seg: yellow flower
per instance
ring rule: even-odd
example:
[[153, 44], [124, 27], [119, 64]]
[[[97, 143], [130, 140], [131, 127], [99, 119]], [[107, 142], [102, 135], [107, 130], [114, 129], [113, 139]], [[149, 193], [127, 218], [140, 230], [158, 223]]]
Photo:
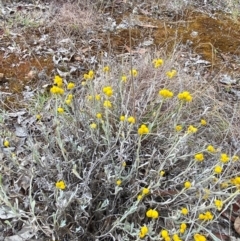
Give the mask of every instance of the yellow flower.
[[194, 241], [206, 241], [206, 237], [202, 235], [197, 233], [198, 234], [194, 234]]
[[89, 101], [93, 100], [93, 96], [92, 95], [88, 95], [87, 98], [88, 102]]
[[103, 72], [106, 73], [108, 73], [110, 71], [110, 67], [108, 66], [104, 66], [103, 68]]
[[108, 96], [108, 97], [112, 96], [113, 92], [112, 87], [111, 86], [107, 86], [103, 88], [103, 90], [104, 94]]
[[176, 125], [175, 128], [176, 131], [179, 132], [182, 130], [182, 126], [180, 125]]
[[54, 85], [50, 90], [51, 93], [54, 94], [63, 94], [64, 93], [64, 89], [60, 87]]
[[63, 85], [63, 81], [61, 77], [57, 75], [54, 77], [54, 85], [57, 85], [57, 87], [62, 87]]
[[83, 86], [85, 86], [87, 84], [86, 81], [82, 81], [81, 84]]
[[187, 227], [186, 223], [181, 223], [180, 228], [180, 232], [182, 235], [185, 231]]
[[119, 178], [116, 182], [116, 185], [119, 186], [120, 186], [122, 182]]
[[96, 116], [99, 120], [100, 119], [102, 118], [102, 114], [101, 113], [97, 113]]
[[220, 161], [224, 163], [228, 162], [230, 160], [229, 156], [225, 153], [222, 153], [220, 156]]
[[178, 99], [184, 101], [188, 102], [192, 101], [192, 97], [190, 93], [187, 91], [185, 91], [178, 94]]
[[177, 71], [173, 69], [174, 70], [168, 71], [166, 73], [167, 77], [171, 79], [172, 78], [176, 76], [177, 72]]
[[127, 165], [125, 161], [122, 163], [123, 168], [124, 167], [126, 167], [126, 165]]
[[223, 168], [221, 166], [217, 165], [216, 167], [215, 165], [214, 172], [217, 174], [221, 174]]
[[62, 107], [58, 107], [57, 110], [58, 113], [60, 114], [64, 113], [64, 109]]
[[72, 101], [71, 99], [66, 99], [65, 102], [67, 105], [70, 105]]
[[192, 125], [191, 124], [188, 128], [187, 132], [190, 133], [195, 133], [199, 130], [197, 128]]
[[172, 98], [173, 96], [173, 92], [169, 91], [171, 90], [165, 89], [163, 89], [159, 91], [159, 95], [163, 97], [164, 98]]
[[98, 102], [101, 98], [101, 95], [97, 94], [96, 96], [95, 94], [95, 98]]
[[7, 140], [6, 139], [3, 143], [4, 147], [8, 148], [10, 146], [10, 142]]
[[139, 235], [140, 238], [144, 238], [147, 234], [148, 233], [148, 229], [146, 225], [145, 225], [141, 227]]
[[215, 153], [216, 151], [216, 150], [212, 145], [208, 145], [207, 147], [207, 151], [212, 152], [210, 153]]
[[169, 234], [167, 230], [163, 229], [161, 232], [161, 236], [165, 239], [165, 238], [169, 237]]
[[88, 75], [90, 79], [93, 79], [94, 75], [94, 71], [92, 70], [91, 69], [88, 73]]
[[188, 210], [187, 208], [183, 208], [182, 207], [181, 212], [183, 215], [187, 215], [189, 211]]
[[67, 85], [67, 89], [70, 90], [74, 88], [75, 86], [76, 85], [72, 82], [69, 82]]
[[223, 203], [221, 200], [217, 199], [214, 201], [214, 203], [216, 207], [219, 211], [222, 209]]
[[64, 190], [66, 187], [65, 182], [62, 180], [61, 180], [57, 182], [56, 183], [55, 185], [57, 189], [59, 189]]
[[200, 125], [206, 126], [207, 124], [206, 120], [205, 119], [201, 119], [200, 123], [202, 124]]
[[121, 77], [121, 81], [126, 83], [127, 81], [127, 76], [126, 75], [122, 75]]
[[96, 129], [97, 125], [96, 123], [91, 123], [90, 126], [91, 129]]
[[184, 187], [187, 189], [189, 189], [191, 186], [191, 182], [187, 181], [184, 183]]
[[159, 216], [158, 211], [153, 209], [149, 209], [146, 213], [146, 216], [150, 218], [157, 219]]
[[200, 161], [200, 162], [204, 160], [204, 155], [201, 153], [199, 153], [194, 156], [195, 158], [195, 160]]
[[120, 116], [120, 121], [124, 121], [126, 117], [123, 115]]
[[234, 161], [234, 162], [239, 160], [239, 156], [235, 155], [233, 156], [232, 157], [232, 161]]
[[182, 241], [177, 234], [174, 234], [173, 237], [173, 241]]
[[67, 99], [72, 100], [73, 99], [73, 95], [71, 94], [70, 93], [67, 97]]
[[165, 173], [165, 171], [163, 170], [161, 171], [159, 172], [161, 173], [159, 173], [161, 177], [163, 177]]
[[142, 124], [140, 128], [138, 129], [138, 133], [139, 135], [148, 134], [149, 132], [149, 130], [147, 126], [143, 124]]
[[142, 190], [142, 194], [145, 195], [149, 194], [150, 191], [149, 188], [143, 188]]
[[43, 117], [39, 114], [37, 114], [36, 117], [37, 120], [39, 120]]
[[132, 69], [130, 72], [131, 75], [135, 77], [138, 75], [138, 71], [136, 69]]
[[207, 212], [200, 214], [199, 215], [199, 219], [204, 221], [208, 221], [213, 219], [214, 217], [210, 211], [207, 211]]
[[107, 108], [111, 108], [112, 107], [112, 103], [108, 100], [105, 100], [103, 104], [104, 107]]
[[135, 122], [135, 118], [132, 116], [131, 116], [127, 119], [129, 123], [134, 124]]
[[231, 179], [231, 183], [237, 187], [238, 188], [240, 188], [240, 176], [238, 177], [234, 177], [236, 178]]
[[143, 197], [144, 196], [140, 194], [137, 196], [137, 200], [140, 201]]
[[154, 64], [154, 68], [158, 68], [163, 65], [164, 61], [161, 59], [155, 59], [151, 62]]
[[229, 186], [228, 182], [222, 182], [220, 185], [221, 188], [223, 189], [228, 187]]

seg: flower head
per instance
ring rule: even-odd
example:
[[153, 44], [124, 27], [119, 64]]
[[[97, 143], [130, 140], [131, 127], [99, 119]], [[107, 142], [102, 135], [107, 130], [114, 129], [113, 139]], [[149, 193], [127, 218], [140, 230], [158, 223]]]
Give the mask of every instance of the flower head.
[[111, 86], [107, 86], [103, 88], [103, 90], [104, 94], [108, 96], [109, 97], [111, 97], [113, 94], [113, 90]]
[[58, 113], [60, 114], [64, 113], [64, 109], [62, 107], [58, 107], [57, 110]]
[[216, 207], [219, 211], [222, 209], [223, 204], [222, 200], [216, 199], [214, 202], [214, 203]]
[[151, 62], [154, 64], [154, 68], [158, 68], [163, 65], [164, 61], [161, 59], [155, 59]]
[[169, 237], [169, 234], [167, 230], [163, 229], [161, 232], [161, 236], [164, 238]]
[[182, 241], [178, 235], [176, 234], [174, 234], [172, 238], [173, 238], [173, 241]]
[[39, 114], [37, 114], [36, 117], [37, 120], [41, 120], [42, 116]]
[[187, 189], [189, 189], [191, 186], [191, 182], [187, 181], [184, 183], [184, 187]]
[[230, 160], [229, 156], [225, 153], [222, 153], [220, 156], [220, 161], [223, 163], [225, 163], [229, 161]]
[[180, 125], [176, 125], [175, 128], [176, 131], [179, 132], [182, 130], [182, 126]]
[[91, 123], [90, 126], [91, 129], [96, 129], [97, 125], [96, 123]]
[[131, 75], [135, 77], [138, 75], [138, 71], [136, 69], [132, 69], [130, 72]]
[[138, 129], [138, 133], [139, 135], [148, 134], [149, 132], [149, 130], [147, 126], [143, 124], [142, 124], [140, 128]]
[[142, 238], [143, 238], [147, 235], [148, 231], [148, 227], [145, 225], [141, 227], [140, 230], [139, 237]]
[[76, 85], [72, 82], [69, 82], [67, 85], [67, 89], [70, 90], [74, 88], [75, 86]]
[[146, 216], [150, 218], [157, 219], [159, 216], [158, 211], [154, 209], [150, 209], [146, 212]]
[[126, 115], [121, 115], [120, 117], [120, 121], [124, 121], [126, 117], [124, 116]]
[[99, 120], [100, 119], [102, 118], [102, 114], [101, 113], [97, 113], [96, 116]]
[[103, 104], [104, 107], [107, 108], [111, 108], [112, 107], [112, 103], [108, 100], [105, 100]]
[[196, 158], [194, 159], [200, 162], [204, 160], [204, 156], [203, 153], [199, 153], [194, 156]]
[[8, 148], [10, 146], [10, 142], [7, 140], [6, 139], [3, 143], [4, 147]]
[[95, 96], [95, 100], [99, 101], [101, 99], [101, 95], [97, 94]]
[[207, 211], [207, 212], [199, 214], [199, 219], [204, 221], [208, 221], [213, 219], [214, 218], [213, 214], [209, 211]]
[[163, 89], [159, 91], [159, 95], [163, 97], [164, 98], [172, 98], [173, 96], [173, 92], [169, 91], [171, 90], [165, 89]]
[[206, 126], [207, 125], [207, 121], [205, 119], [201, 119], [200, 123], [202, 124], [200, 125]]
[[191, 124], [188, 128], [187, 133], [195, 133], [199, 130], [197, 128], [192, 125]]
[[50, 92], [53, 94], [63, 94], [64, 93], [64, 89], [60, 87], [53, 85], [55, 86], [51, 87]]
[[183, 101], [188, 102], [192, 101], [192, 97], [190, 93], [187, 91], [185, 91], [178, 94], [178, 99]]
[[176, 76], [177, 72], [177, 71], [173, 69], [174, 70], [168, 71], [166, 73], [167, 77], [170, 79]]
[[127, 117], [129, 118], [127, 119], [129, 123], [134, 124], [136, 121], [134, 117], [133, 116], [129, 116], [131, 117]]
[[149, 194], [150, 191], [149, 188], [145, 188], [145, 186], [142, 190], [142, 194], [145, 195]]
[[55, 185], [57, 189], [65, 190], [64, 189], [66, 188], [66, 185], [64, 181], [62, 180], [61, 180], [57, 182], [56, 183]]
[[121, 81], [126, 83], [127, 81], [127, 76], [126, 75], [122, 75], [121, 77]]
[[212, 145], [208, 145], [207, 147], [207, 151], [213, 153], [217, 152], [216, 151], [216, 150]]
[[238, 177], [234, 177], [236, 178], [231, 179], [231, 183], [237, 187], [238, 188], [240, 188], [240, 176]]
[[221, 166], [217, 165], [216, 167], [215, 165], [214, 172], [217, 174], [221, 174], [223, 168]]
[[189, 211], [188, 210], [187, 208], [183, 208], [182, 207], [181, 212], [183, 215], [187, 215]]
[[182, 235], [185, 231], [187, 227], [186, 223], [181, 223], [180, 228], [180, 233], [182, 233]]
[[162, 169], [159, 174], [160, 174], [161, 177], [163, 177], [165, 173], [164, 169], [163, 171]]
[[54, 78], [54, 85], [57, 85], [57, 87], [62, 87], [63, 85], [63, 80], [60, 76], [56, 75]]
[[197, 233], [198, 234], [194, 234], [194, 241], [206, 241], [206, 237], [202, 235]]
[[120, 186], [122, 182], [119, 178], [116, 182], [116, 185], [119, 186]]
[[232, 157], [232, 161], [236, 162], [237, 161], [239, 160], [239, 156], [235, 155], [233, 156]]
[[106, 73], [110, 72], [110, 67], [108, 66], [104, 66], [103, 68], [103, 72]]

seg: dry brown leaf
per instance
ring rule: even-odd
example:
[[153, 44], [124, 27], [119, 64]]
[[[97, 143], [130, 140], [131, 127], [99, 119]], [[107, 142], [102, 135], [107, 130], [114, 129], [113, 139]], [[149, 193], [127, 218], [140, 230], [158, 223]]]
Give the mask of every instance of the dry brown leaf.
[[237, 233], [240, 234], [240, 217], [237, 217], [235, 220], [234, 224], [234, 228]]

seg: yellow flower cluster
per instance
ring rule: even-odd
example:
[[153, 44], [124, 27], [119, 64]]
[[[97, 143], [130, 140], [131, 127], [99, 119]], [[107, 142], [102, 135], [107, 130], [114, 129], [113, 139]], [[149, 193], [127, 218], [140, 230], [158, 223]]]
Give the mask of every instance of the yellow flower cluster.
[[71, 104], [73, 97], [72, 93], [71, 95], [70, 93], [67, 97], [67, 99], [65, 101], [66, 104], [69, 105]]
[[169, 234], [167, 230], [163, 229], [160, 234], [165, 241], [170, 241], [171, 240], [169, 236]]
[[90, 124], [90, 128], [92, 129], [96, 129], [97, 128], [97, 124], [93, 122], [93, 123]]
[[217, 165], [216, 167], [215, 165], [214, 172], [217, 174], [221, 174], [223, 168], [221, 166]]
[[87, 73], [89, 74], [84, 74], [84, 76], [83, 76], [85, 80], [90, 80], [94, 78], [94, 72], [95, 71], [91, 70]]
[[158, 68], [163, 65], [164, 61], [163, 60], [158, 58], [159, 59], [155, 59], [151, 62], [154, 64], [154, 68]]
[[102, 119], [102, 114], [101, 113], [97, 113], [96, 116], [98, 119]]
[[177, 72], [177, 71], [173, 69], [174, 70], [168, 71], [166, 73], [167, 77], [170, 79], [176, 76]]
[[110, 72], [110, 67], [108, 66], [104, 66], [103, 68], [103, 72], [106, 73]]
[[122, 75], [121, 77], [121, 81], [126, 83], [127, 81], [127, 76], [126, 75]]
[[176, 131], [179, 132], [182, 130], [182, 126], [180, 125], [176, 125], [175, 128]]
[[174, 234], [172, 238], [173, 240], [174, 241], [182, 241], [182, 239], [180, 239], [180, 237], [176, 234]]
[[112, 103], [108, 100], [105, 100], [103, 104], [104, 107], [107, 108], [111, 108], [112, 107]]
[[240, 176], [238, 177], [234, 177], [236, 178], [231, 179], [231, 183], [237, 187], [239, 190], [240, 186]]
[[159, 215], [158, 211], [153, 209], [149, 209], [146, 213], [146, 216], [150, 218], [156, 219], [160, 216]]
[[137, 196], [137, 200], [140, 201], [145, 195], [149, 194], [150, 191], [149, 188], [143, 188], [141, 192], [142, 193]]
[[60, 87], [54, 85], [50, 90], [51, 93], [54, 94], [64, 94], [64, 89]]
[[72, 82], [69, 82], [67, 85], [67, 89], [70, 90], [74, 88], [75, 86], [76, 85]]
[[197, 233], [198, 234], [194, 234], [194, 241], [206, 241], [206, 237], [202, 235]]
[[189, 189], [191, 186], [191, 182], [187, 181], [184, 183], [184, 187], [187, 189]]
[[148, 127], [144, 124], [143, 124], [139, 127], [138, 132], [139, 135], [148, 134], [149, 132], [149, 131]]
[[191, 124], [188, 128], [187, 133], [195, 133], [199, 130], [197, 128], [192, 125]]
[[126, 117], [125, 115], [121, 115], [120, 117], [120, 121], [125, 121]]
[[101, 95], [97, 94], [95, 96], [95, 100], [99, 101], [100, 99], [101, 101]]
[[129, 123], [134, 124], [135, 124], [136, 121], [134, 117], [133, 116], [129, 116], [131, 117], [127, 117], [129, 118], [127, 119]]
[[187, 227], [186, 223], [181, 223], [180, 228], [180, 232], [182, 235], [185, 231]]
[[190, 93], [187, 91], [185, 91], [178, 94], [178, 99], [183, 101], [188, 102], [192, 101], [192, 97]]
[[55, 185], [57, 189], [65, 190], [64, 189], [66, 188], [66, 185], [64, 181], [62, 180], [61, 180], [57, 182], [56, 183]]
[[229, 161], [230, 160], [229, 156], [225, 153], [222, 153], [220, 156], [220, 161], [223, 163], [225, 163]]
[[204, 160], [204, 156], [203, 153], [199, 153], [194, 156], [196, 158], [194, 159], [200, 162]]
[[57, 87], [62, 87], [63, 85], [63, 80], [60, 76], [56, 75], [54, 78], [54, 85], [59, 86]]
[[222, 200], [216, 199], [214, 202], [214, 203], [216, 207], [220, 212], [221, 208], [222, 210], [223, 204]]
[[122, 182], [119, 178], [116, 182], [116, 185], [119, 186], [120, 186]]
[[207, 121], [205, 119], [201, 119], [200, 123], [201, 123], [202, 126], [206, 126], [207, 125]]
[[148, 227], [145, 225], [141, 227], [140, 230], [139, 237], [142, 238], [143, 238], [147, 235], [148, 231]]
[[64, 113], [64, 109], [62, 107], [58, 107], [57, 110], [58, 113], [60, 114]]
[[103, 93], [109, 97], [111, 97], [113, 94], [113, 90], [111, 86], [107, 86], [103, 88]]
[[169, 91], [171, 90], [165, 89], [163, 89], [159, 91], [159, 95], [163, 97], [164, 98], [172, 98], [173, 96], [173, 92]]
[[207, 211], [207, 212], [199, 214], [199, 219], [205, 221], [213, 220], [214, 216], [213, 215], [210, 211]]

